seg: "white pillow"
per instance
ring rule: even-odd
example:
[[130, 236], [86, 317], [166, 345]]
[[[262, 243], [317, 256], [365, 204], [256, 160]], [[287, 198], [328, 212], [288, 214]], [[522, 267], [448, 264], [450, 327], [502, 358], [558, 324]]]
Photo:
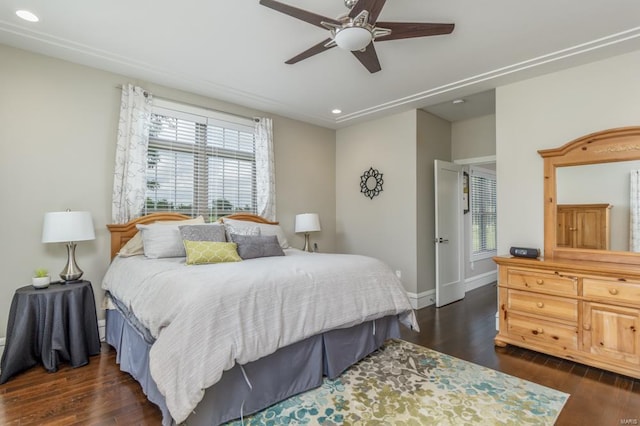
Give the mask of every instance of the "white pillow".
[[245, 227], [253, 227], [257, 226], [260, 230], [260, 235], [265, 236], [276, 235], [281, 248], [285, 249], [290, 247], [290, 246], [283, 230], [279, 225], [257, 223], [232, 219], [222, 218], [224, 224], [229, 224], [235, 228], [235, 229], [239, 229]]
[[144, 255], [144, 250], [141, 232], [137, 232], [125, 245], [121, 247], [120, 251], [118, 252], [118, 256], [123, 257], [127, 257], [139, 255]]
[[204, 218], [200, 216], [194, 219], [181, 221], [165, 222], [163, 223], [159, 222], [146, 225], [140, 224], [136, 225], [142, 236], [144, 251], [144, 255], [148, 258], [185, 257], [186, 253], [183, 242], [182, 236], [179, 229], [180, 225], [191, 224], [204, 223]]
[[233, 242], [232, 235], [253, 236], [261, 236], [261, 230], [257, 225], [251, 226], [244, 226], [238, 227], [228, 223], [224, 223], [224, 227], [226, 232], [226, 240], [229, 242]]

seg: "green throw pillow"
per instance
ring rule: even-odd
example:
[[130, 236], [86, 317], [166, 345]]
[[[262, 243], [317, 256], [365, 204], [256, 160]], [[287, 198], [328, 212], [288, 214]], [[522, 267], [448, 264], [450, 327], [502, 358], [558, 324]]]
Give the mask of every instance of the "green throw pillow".
[[193, 241], [185, 240], [183, 241], [186, 252], [186, 264], [191, 265], [242, 261], [241, 257], [237, 253], [237, 243], [205, 241]]

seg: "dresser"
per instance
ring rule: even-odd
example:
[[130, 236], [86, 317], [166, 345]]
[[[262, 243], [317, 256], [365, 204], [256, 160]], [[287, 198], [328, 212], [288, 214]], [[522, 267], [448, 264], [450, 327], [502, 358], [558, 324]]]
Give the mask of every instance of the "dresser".
[[640, 379], [640, 268], [636, 265], [568, 259], [531, 259], [500, 256], [494, 258], [499, 270], [498, 287], [499, 331], [494, 343], [498, 346], [514, 345], [634, 377]]

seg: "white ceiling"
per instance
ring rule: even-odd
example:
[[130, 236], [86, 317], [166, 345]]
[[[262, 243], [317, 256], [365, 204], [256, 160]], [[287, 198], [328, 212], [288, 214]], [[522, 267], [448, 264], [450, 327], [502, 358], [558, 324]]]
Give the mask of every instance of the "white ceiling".
[[[283, 62], [328, 37], [327, 31], [260, 5], [257, 0], [120, 0], [98, 1], [76, 0], [2, 0], [0, 7], [0, 43], [123, 74], [132, 78], [173, 87], [331, 128], [339, 128], [361, 121], [409, 108], [424, 108], [492, 89], [505, 83], [640, 49], [640, 0], [502, 0], [484, 1], [458, 0], [389, 0], [380, 14], [379, 21], [441, 22], [457, 24], [451, 35], [379, 42], [375, 45], [383, 70], [372, 75], [348, 52], [335, 48], [291, 66]], [[287, 4], [335, 19], [347, 11], [342, 0], [281, 0]], [[14, 16], [17, 9], [29, 9], [40, 17], [40, 23], [28, 23]], [[344, 114], [335, 116], [330, 113], [333, 108], [341, 108]], [[470, 100], [462, 106], [470, 109]]]

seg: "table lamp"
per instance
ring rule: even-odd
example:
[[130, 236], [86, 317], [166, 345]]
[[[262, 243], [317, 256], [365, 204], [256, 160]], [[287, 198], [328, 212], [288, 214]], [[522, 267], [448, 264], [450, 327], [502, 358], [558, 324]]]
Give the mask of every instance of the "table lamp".
[[63, 212], [49, 212], [45, 214], [43, 227], [42, 240], [43, 243], [54, 243], [65, 242], [67, 246], [67, 253], [68, 257], [66, 265], [60, 274], [60, 276], [64, 282], [79, 280], [84, 273], [78, 266], [75, 259], [75, 252], [76, 242], [96, 239], [92, 218], [90, 212], [74, 211], [68, 210]]
[[295, 232], [299, 233], [303, 232], [305, 236], [305, 244], [303, 250], [308, 252], [312, 252], [309, 240], [309, 232], [316, 232], [321, 230], [318, 214], [314, 213], [305, 213], [296, 215], [295, 220]]

